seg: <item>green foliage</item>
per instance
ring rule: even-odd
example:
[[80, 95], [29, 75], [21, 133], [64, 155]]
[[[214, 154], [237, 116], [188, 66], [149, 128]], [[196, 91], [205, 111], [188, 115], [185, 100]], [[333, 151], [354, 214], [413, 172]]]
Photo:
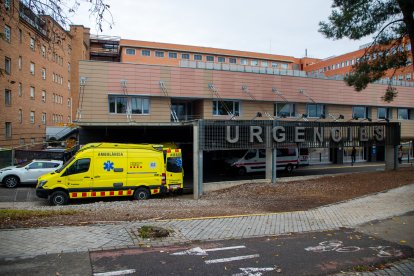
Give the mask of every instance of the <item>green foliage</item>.
[[[345, 37], [355, 40], [374, 34], [374, 39], [371, 45], [367, 47], [364, 54], [357, 63], [353, 66], [351, 74], [345, 78], [345, 82], [349, 85], [354, 87], [356, 91], [360, 91], [366, 88], [368, 84], [376, 81], [384, 77], [387, 71], [391, 70], [393, 76], [397, 69], [408, 66], [408, 58], [409, 50], [405, 48], [405, 39], [414, 40], [414, 20], [411, 15], [414, 13], [414, 0], [334, 0], [332, 13], [329, 17], [329, 22], [319, 22], [320, 29], [318, 30], [328, 38], [337, 39], [341, 39]], [[385, 94], [382, 98], [386, 101], [392, 101], [397, 94], [396, 90], [391, 85], [391, 77]]]

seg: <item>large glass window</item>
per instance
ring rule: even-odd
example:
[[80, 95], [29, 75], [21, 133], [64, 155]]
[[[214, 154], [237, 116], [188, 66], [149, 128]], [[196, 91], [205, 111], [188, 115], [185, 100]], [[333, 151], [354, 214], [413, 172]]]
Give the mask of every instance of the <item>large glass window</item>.
[[177, 57], [177, 53], [173, 52], [169, 52], [169, 58], [174, 59], [178, 58]]
[[160, 51], [155, 51], [155, 55], [156, 57], [160, 57], [163, 58], [164, 56], [164, 52]]
[[235, 58], [229, 58], [229, 63], [232, 64], [236, 64], [237, 63], [237, 59]]
[[240, 64], [243, 65], [247, 65], [248, 64], [248, 60], [243, 58], [240, 59]]
[[391, 117], [391, 109], [389, 108], [382, 107], [378, 107], [377, 112], [377, 116], [378, 114], [377, 118], [380, 119], [390, 119]]
[[110, 113], [114, 113], [121, 114], [126, 113], [127, 107], [127, 98], [125, 97], [111, 97], [110, 95], [109, 100], [109, 111]]
[[147, 98], [141, 98], [135, 97], [130, 99], [131, 101], [131, 110], [132, 114], [149, 114], [149, 99]]
[[142, 50], [141, 52], [142, 56], [150, 56], [150, 50]]
[[194, 54], [194, 60], [199, 61], [203, 60], [202, 59], [202, 55], [198, 54]]
[[209, 62], [214, 62], [214, 56], [206, 56], [206, 61]]
[[368, 118], [368, 111], [367, 107], [363, 106], [354, 106], [352, 110], [352, 118], [355, 119], [363, 119]]
[[277, 103], [273, 106], [275, 107], [274, 111], [274, 115], [277, 117], [283, 117], [281, 118], [290, 117], [295, 117], [295, 104], [291, 103]]
[[240, 106], [239, 102], [235, 101], [213, 101], [213, 115], [230, 115], [239, 116], [240, 114]]
[[225, 58], [223, 57], [218, 57], [218, 62], [223, 63], [225, 62]]
[[308, 117], [313, 118], [318, 118], [325, 117], [325, 105], [323, 104], [308, 104], [307, 107], [307, 113]]
[[409, 118], [409, 110], [406, 108], [398, 108], [398, 113], [396, 114], [398, 114], [397, 118], [400, 120], [408, 120]]
[[190, 59], [190, 55], [187, 53], [183, 53], [182, 55], [181, 53], [181, 58], [184, 59]]
[[133, 97], [113, 96], [109, 96], [109, 113], [120, 114], [126, 114], [127, 111], [128, 101], [131, 107], [131, 113], [134, 114], [149, 114], [149, 108], [150, 104], [149, 102], [149, 98], [137, 97]]

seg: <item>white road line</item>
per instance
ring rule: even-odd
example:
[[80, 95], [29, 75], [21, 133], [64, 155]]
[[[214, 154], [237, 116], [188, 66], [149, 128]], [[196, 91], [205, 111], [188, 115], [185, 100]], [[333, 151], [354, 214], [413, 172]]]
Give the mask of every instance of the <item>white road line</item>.
[[205, 256], [209, 254], [206, 252], [217, 251], [227, 250], [236, 249], [245, 248], [245, 246], [233, 246], [231, 247], [214, 248], [210, 249], [203, 249], [199, 247], [194, 248], [184, 251], [173, 253], [169, 255], [176, 255], [174, 256], [181, 255], [200, 255]]
[[253, 255], [249, 255], [241, 256], [226, 258], [219, 259], [207, 260], [205, 262], [206, 264], [219, 263], [235, 261], [247, 259], [257, 258], [261, 256], [259, 254], [255, 254]]
[[107, 272], [99, 273], [95, 273], [92, 275], [97, 276], [110, 276], [125, 275], [134, 273], [137, 271], [134, 269], [130, 269], [126, 270], [123, 270]]
[[216, 248], [208, 249], [204, 249], [204, 251], [208, 252], [212, 251], [216, 251], [227, 250], [236, 249], [247, 248], [244, 246], [231, 246], [233, 247], [228, 247]]

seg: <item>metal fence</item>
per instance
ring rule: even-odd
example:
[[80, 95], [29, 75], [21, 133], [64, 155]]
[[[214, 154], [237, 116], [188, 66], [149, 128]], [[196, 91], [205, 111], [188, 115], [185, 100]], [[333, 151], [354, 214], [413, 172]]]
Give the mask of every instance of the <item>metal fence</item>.
[[366, 147], [374, 145], [396, 145], [400, 144], [400, 123], [391, 123], [373, 122], [369, 123], [359, 122], [323, 122], [262, 120], [248, 121], [241, 121], [231, 120], [227, 121], [209, 120], [200, 120], [199, 125], [200, 149], [205, 150], [250, 149], [257, 148], [273, 148], [288, 147], [294, 144], [300, 148], [334, 148], [358, 146], [359, 147]]
[[14, 163], [17, 164], [21, 164], [21, 163], [35, 159], [49, 159], [66, 161], [72, 157], [76, 152], [77, 152], [78, 148], [77, 146], [67, 150], [66, 149], [62, 150], [35, 150], [15, 149], [14, 152]]

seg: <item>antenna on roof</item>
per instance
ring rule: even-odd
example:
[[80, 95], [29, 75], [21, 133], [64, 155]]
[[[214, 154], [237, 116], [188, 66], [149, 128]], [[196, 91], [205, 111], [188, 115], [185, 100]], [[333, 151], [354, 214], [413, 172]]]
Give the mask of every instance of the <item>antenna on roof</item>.
[[305, 57], [307, 57], [307, 48], [305, 48]]

